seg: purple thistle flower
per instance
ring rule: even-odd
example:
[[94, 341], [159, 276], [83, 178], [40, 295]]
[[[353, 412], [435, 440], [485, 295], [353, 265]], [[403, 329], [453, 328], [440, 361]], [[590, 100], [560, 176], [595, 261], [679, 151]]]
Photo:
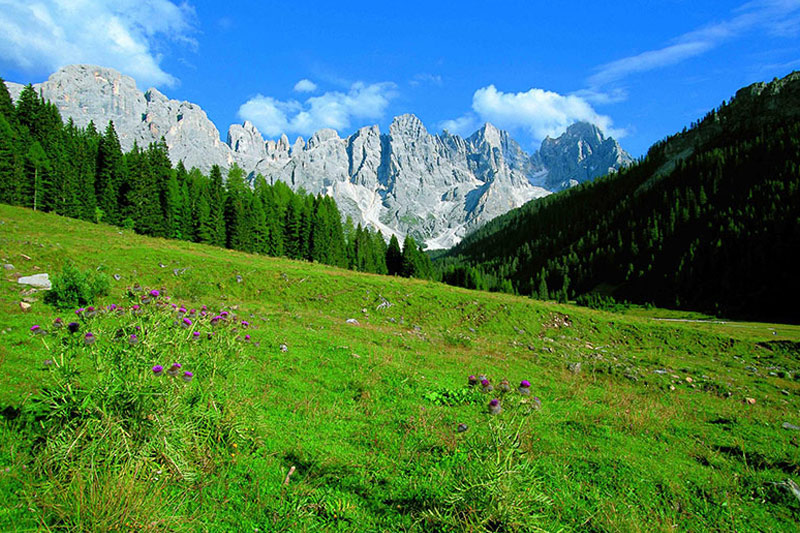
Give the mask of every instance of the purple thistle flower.
[[200, 332], [195, 331], [192, 335], [192, 338], [196, 340], [199, 339], [200, 335], [201, 335]]
[[186, 308], [182, 306], [178, 308], [178, 312], [184, 314], [187, 312]]
[[75, 322], [70, 322], [67, 326], [67, 328], [69, 332], [74, 334], [78, 331], [80, 326], [79, 323]]
[[75, 314], [79, 316], [80, 315], [84, 312], [84, 308], [79, 308], [75, 310]]
[[191, 309], [189, 312], [190, 315], [192, 315], [196, 314], [196, 309]]
[[216, 316], [215, 316], [211, 319], [211, 323], [212, 325], [216, 325], [219, 321], [223, 319], [224, 318], [218, 315]]
[[502, 392], [509, 392], [510, 390], [510, 385], [508, 380], [504, 378], [500, 383], [499, 387]]
[[162, 375], [164, 369], [162, 365], [156, 365], [152, 367], [152, 371], [154, 375], [158, 376]]
[[33, 325], [30, 329], [31, 332], [35, 334], [37, 334], [40, 332], [41, 328], [39, 325]]
[[518, 389], [521, 394], [526, 395], [530, 394], [530, 389], [531, 383], [527, 380], [522, 380]]
[[498, 399], [493, 399], [489, 402], [488, 409], [490, 414], [495, 415], [499, 414], [502, 410], [502, 408]]
[[134, 345], [138, 343], [138, 338], [135, 334], [131, 334], [129, 337], [129, 343], [130, 345]]
[[203, 310], [199, 313], [204, 317], [208, 315], [207, 311]]
[[54, 320], [53, 325], [54, 328], [61, 328], [63, 325], [63, 320], [59, 317]]
[[479, 382], [476, 376], [472, 375], [471, 374], [468, 378], [468, 385], [471, 386], [477, 386], [478, 382]]
[[158, 290], [154, 289], [149, 292], [149, 294], [154, 298], [156, 298], [160, 296], [160, 292]]
[[107, 308], [108, 311], [112, 311], [116, 310], [118, 306], [115, 304], [110, 304]]
[[242, 321], [241, 324], [243, 328], [245, 328], [249, 327], [250, 323], [246, 321]]
[[96, 311], [94, 307], [92, 306], [90, 306], [85, 309], [85, 316], [86, 316], [90, 318], [95, 316], [96, 315]]
[[89, 332], [87, 332], [84, 337], [84, 341], [86, 345], [93, 345], [96, 340], [96, 339], [93, 333]]
[[223, 319], [228, 317], [229, 315], [230, 314], [226, 311], [222, 311], [220, 314], [220, 315]]
[[482, 388], [483, 386], [483, 391], [486, 392], [493, 391], [494, 389], [490, 382], [489, 383], [488, 379], [483, 379], [481, 382]]
[[192, 321], [188, 318], [183, 318], [182, 321], [182, 326], [184, 329], [188, 329], [192, 325]]
[[189, 371], [185, 371], [183, 375], [183, 380], [188, 383], [189, 382], [191, 381], [193, 377], [193, 373]]
[[206, 311], [207, 310], [207, 306], [206, 305], [202, 305], [201, 308], [202, 311]]
[[171, 306], [173, 309], [177, 309], [177, 304], [172, 303]]
[[181, 365], [180, 363], [173, 363], [171, 367], [167, 370], [167, 374], [174, 377], [178, 375]]
[[251, 337], [249, 334], [247, 334], [244, 336], [244, 340], [246, 341], [250, 341]]

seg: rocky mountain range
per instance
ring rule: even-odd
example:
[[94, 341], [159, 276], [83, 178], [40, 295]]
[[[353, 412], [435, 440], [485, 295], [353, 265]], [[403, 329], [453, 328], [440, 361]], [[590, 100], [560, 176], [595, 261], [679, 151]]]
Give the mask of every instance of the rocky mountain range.
[[[448, 247], [458, 243], [466, 232], [530, 200], [613, 171], [633, 161], [614, 139], [608, 138], [592, 123], [576, 123], [557, 139], [546, 138], [537, 152], [528, 155], [508, 134], [488, 123], [466, 139], [450, 133], [430, 134], [418, 118], [409, 114], [395, 117], [387, 133], [382, 133], [377, 125], [362, 128], [344, 139], [334, 130], [322, 129], [306, 140], [298, 137], [292, 144], [284, 134], [277, 140], [265, 140], [255, 126], [248, 121], [230, 126], [225, 143], [221, 141], [219, 131], [199, 105], [169, 99], [155, 88], [140, 92], [133, 79], [109, 68], [86, 65], [71, 65], [61, 69], [33, 88], [58, 106], [64, 119], [71, 118], [79, 128], [93, 122], [99, 130], [112, 120], [124, 151], [164, 138], [174, 164], [181, 159], [188, 168], [195, 167], [206, 172], [215, 164], [226, 168], [236, 163], [254, 177], [258, 172], [271, 181], [282, 180], [294, 188], [333, 196], [343, 213], [384, 233], [402, 236], [409, 233], [432, 249]], [[7, 82], [12, 98], [16, 98], [24, 86]]]

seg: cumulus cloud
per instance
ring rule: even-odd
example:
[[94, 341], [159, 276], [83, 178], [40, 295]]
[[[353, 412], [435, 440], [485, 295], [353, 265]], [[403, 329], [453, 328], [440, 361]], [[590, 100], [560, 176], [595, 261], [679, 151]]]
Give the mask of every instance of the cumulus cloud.
[[468, 135], [476, 130], [478, 126], [478, 118], [473, 114], [468, 114], [458, 118], [441, 121], [439, 127], [444, 130], [446, 130], [451, 133], [458, 134], [464, 136]]
[[396, 84], [386, 82], [367, 85], [361, 82], [353, 83], [347, 93], [335, 91], [327, 92], [319, 96], [311, 97], [302, 102], [295, 100], [282, 101], [268, 96], [258, 95], [244, 103], [239, 109], [238, 114], [241, 119], [251, 121], [266, 137], [276, 137], [283, 133], [309, 136], [318, 130], [324, 128], [331, 128], [342, 132], [351, 126], [353, 119], [374, 120], [382, 118], [390, 101], [395, 95]]
[[176, 78], [162, 69], [160, 65], [164, 47], [169, 40], [192, 46], [197, 46], [192, 37], [194, 12], [186, 3], [178, 5], [168, 0], [41, 0], [34, 2], [27, 0], [0, 0], [0, 63], [5, 63], [30, 72], [53, 71], [67, 64], [86, 63], [112, 67], [132, 76], [143, 86], [173, 86], [178, 82]]
[[538, 142], [548, 136], [555, 137], [564, 132], [568, 126], [579, 121], [592, 122], [607, 134], [617, 137], [624, 137], [625, 131], [614, 129], [612, 119], [595, 111], [586, 99], [576, 95], [562, 95], [556, 92], [533, 88], [526, 92], [508, 93], [498, 90], [493, 84], [476, 91], [473, 96], [472, 112], [454, 120], [446, 121], [441, 124], [446, 129], [465, 134], [464, 128], [473, 127], [478, 121], [489, 122], [503, 129], [510, 130], [523, 130]]
[[589, 85], [595, 88], [618, 81], [630, 75], [670, 66], [691, 58], [699, 56], [729, 41], [752, 31], [757, 31], [778, 37], [796, 37], [800, 30], [800, 0], [756, 0], [744, 4], [734, 11], [728, 19], [705, 26], [677, 37], [670, 43], [658, 49], [646, 51], [601, 65], [588, 80]]
[[295, 92], [304, 92], [311, 93], [316, 91], [318, 87], [315, 83], [308, 79], [301, 79], [295, 84], [294, 89]]

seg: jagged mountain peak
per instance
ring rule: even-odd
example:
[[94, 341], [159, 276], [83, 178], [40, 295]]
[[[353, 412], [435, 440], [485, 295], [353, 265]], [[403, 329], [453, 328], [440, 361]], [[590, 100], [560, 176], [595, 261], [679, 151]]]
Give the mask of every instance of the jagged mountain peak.
[[397, 136], [421, 137], [429, 135], [427, 130], [421, 120], [416, 115], [409, 113], [395, 116], [390, 126], [390, 135]]

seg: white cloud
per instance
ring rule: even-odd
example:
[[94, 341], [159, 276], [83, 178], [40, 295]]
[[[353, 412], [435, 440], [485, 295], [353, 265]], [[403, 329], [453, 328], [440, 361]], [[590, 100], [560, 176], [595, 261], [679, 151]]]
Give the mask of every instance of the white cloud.
[[315, 83], [308, 79], [301, 79], [295, 84], [294, 89], [295, 92], [304, 92], [311, 93], [316, 91], [318, 87]]
[[266, 137], [276, 137], [283, 133], [309, 136], [320, 129], [325, 128], [336, 129], [341, 133], [351, 125], [352, 120], [357, 119], [376, 120], [382, 118], [390, 101], [395, 95], [395, 84], [386, 82], [367, 85], [361, 82], [353, 83], [347, 93], [333, 91], [309, 98], [303, 102], [294, 100], [282, 101], [268, 96], [258, 95], [250, 99], [239, 108], [238, 115], [242, 120], [250, 120]]
[[25, 0], [0, 0], [0, 61], [30, 72], [53, 71], [67, 64], [88, 63], [115, 68], [134, 77], [141, 86], [174, 86], [178, 80], [160, 67], [164, 44], [170, 40], [196, 47], [196, 42], [192, 39], [194, 12], [186, 3], [178, 5], [168, 0], [40, 0], [36, 2]]
[[588, 82], [594, 88], [618, 81], [630, 75], [669, 66], [700, 55], [750, 31], [759, 31], [777, 37], [796, 37], [800, 29], [800, 0], [756, 0], [744, 4], [734, 11], [733, 16], [726, 20], [705, 26], [677, 37], [668, 46], [619, 59], [598, 67], [593, 75], [589, 77]]
[[435, 75], [428, 73], [417, 73], [408, 83], [413, 87], [418, 87], [422, 85], [431, 85], [439, 87], [443, 86], [443, 78], [439, 75]]
[[475, 124], [475, 117], [506, 130], [524, 130], [537, 142], [548, 136], [552, 137], [557, 136], [564, 132], [568, 126], [578, 121], [592, 122], [607, 134], [622, 138], [625, 131], [613, 129], [613, 122], [610, 117], [597, 113], [585, 99], [575, 95], [562, 95], [555, 92], [534, 88], [526, 92], [508, 93], [497, 90], [494, 84], [477, 90], [473, 95], [472, 112], [452, 121], [445, 121], [441, 126], [458, 131]]
[[442, 130], [446, 130], [450, 133], [465, 136], [469, 135], [476, 130], [479, 124], [478, 118], [472, 113], [469, 113], [459, 118], [442, 121], [439, 126]]

